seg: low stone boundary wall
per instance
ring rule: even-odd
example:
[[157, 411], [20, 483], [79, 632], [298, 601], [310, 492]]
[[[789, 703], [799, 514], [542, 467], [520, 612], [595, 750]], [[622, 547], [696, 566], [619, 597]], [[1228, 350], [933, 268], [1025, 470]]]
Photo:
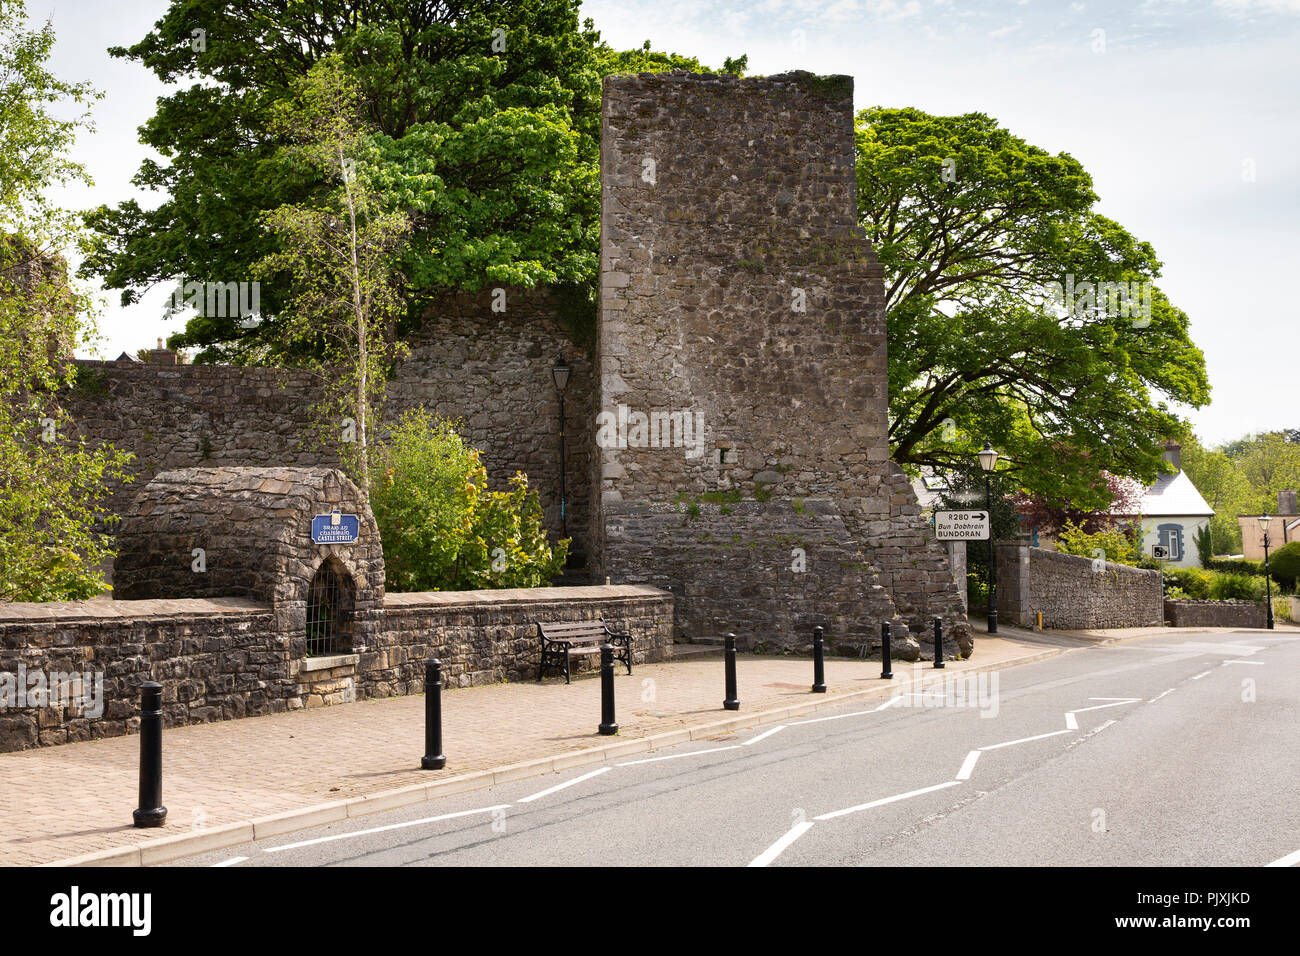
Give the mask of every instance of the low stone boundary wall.
[[[360, 671], [361, 696], [378, 697], [422, 692], [424, 680], [423, 662], [431, 647], [443, 666], [444, 681], [449, 687], [536, 679], [541, 650], [535, 622], [555, 623], [603, 619], [613, 630], [633, 635], [633, 664], [659, 661], [671, 656], [673, 619], [673, 594], [645, 585], [603, 586], [386, 594], [385, 623], [377, 648], [362, 655]], [[598, 666], [598, 659], [592, 657], [587, 666]]]
[[1265, 604], [1246, 601], [1180, 600], [1164, 600], [1165, 620], [1174, 627], [1232, 627], [1263, 628], [1267, 627], [1267, 610]]
[[1163, 623], [1163, 591], [1161, 573], [1032, 547], [1026, 542], [998, 542], [997, 549], [997, 602], [999, 618], [1009, 624], [1027, 627], [1034, 626], [1037, 612], [1042, 612], [1044, 628], [1084, 629], [1157, 625]]
[[350, 653], [323, 658], [299, 657], [301, 644], [277, 629], [271, 606], [240, 598], [164, 599], [0, 605], [0, 752], [127, 734], [138, 729], [140, 684], [152, 679], [163, 684], [164, 722], [167, 726], [222, 720], [423, 691], [423, 661], [432, 654], [443, 662], [446, 681], [453, 686], [537, 678], [537, 623], [605, 619], [613, 628], [633, 634], [633, 664], [671, 657], [674, 597], [649, 585], [387, 594], [374, 623]]

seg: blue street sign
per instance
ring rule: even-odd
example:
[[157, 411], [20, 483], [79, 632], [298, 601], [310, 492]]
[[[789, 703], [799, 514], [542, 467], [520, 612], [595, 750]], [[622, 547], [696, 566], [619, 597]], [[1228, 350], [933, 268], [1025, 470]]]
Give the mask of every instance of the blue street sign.
[[360, 526], [359, 516], [354, 514], [343, 514], [336, 513], [313, 516], [311, 532], [313, 542], [319, 544], [348, 544], [356, 542], [359, 536]]

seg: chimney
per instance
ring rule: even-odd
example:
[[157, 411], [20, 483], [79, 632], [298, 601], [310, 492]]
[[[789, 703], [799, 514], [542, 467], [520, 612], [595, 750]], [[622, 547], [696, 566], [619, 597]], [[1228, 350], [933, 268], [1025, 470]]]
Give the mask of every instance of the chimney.
[[1180, 443], [1173, 439], [1167, 439], [1162, 457], [1166, 461], [1170, 462], [1177, 470], [1181, 471], [1181, 447]]
[[1297, 490], [1284, 490], [1278, 492], [1278, 515], [1296, 515], [1300, 512], [1297, 507]]
[[163, 338], [159, 337], [157, 340], [157, 348], [148, 351], [148, 361], [150, 364], [169, 365], [174, 365], [178, 364], [178, 356], [176, 352], [168, 349], [165, 346]]

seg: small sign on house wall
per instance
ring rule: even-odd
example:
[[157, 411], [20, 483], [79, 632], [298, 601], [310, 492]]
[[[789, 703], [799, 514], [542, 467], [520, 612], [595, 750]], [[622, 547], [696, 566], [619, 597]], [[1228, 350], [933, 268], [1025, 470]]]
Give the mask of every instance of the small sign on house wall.
[[320, 544], [350, 544], [359, 540], [360, 520], [358, 515], [333, 512], [328, 514], [314, 516], [312, 520], [311, 533], [313, 543]]

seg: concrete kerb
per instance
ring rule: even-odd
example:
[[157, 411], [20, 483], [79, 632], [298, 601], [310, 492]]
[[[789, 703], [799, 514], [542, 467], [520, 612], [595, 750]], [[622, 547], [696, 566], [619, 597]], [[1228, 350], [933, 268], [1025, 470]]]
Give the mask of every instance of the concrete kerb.
[[[847, 701], [888, 697], [909, 684], [901, 670], [891, 684], [824, 695], [808, 695], [811, 699], [695, 726], [548, 757], [285, 812], [245, 822], [233, 823], [42, 864], [47, 867], [120, 866], [160, 865], [197, 853], [207, 852], [262, 839], [500, 784], [714, 737], [727, 732], [769, 724], [841, 705]], [[964, 677], [1041, 661], [1078, 648], [1058, 647], [1028, 655], [949, 672], [926, 668], [921, 688], [958, 674]]]

